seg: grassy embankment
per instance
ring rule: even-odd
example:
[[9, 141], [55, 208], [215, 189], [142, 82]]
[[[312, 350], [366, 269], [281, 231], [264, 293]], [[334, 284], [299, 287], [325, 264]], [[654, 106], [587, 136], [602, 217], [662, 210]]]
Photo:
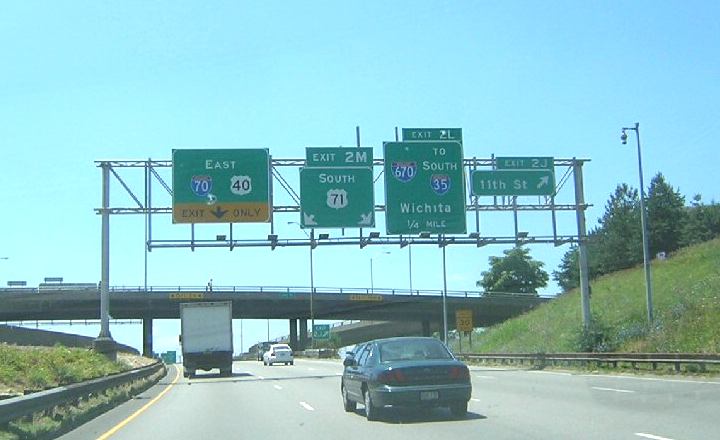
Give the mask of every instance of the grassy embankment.
[[646, 298], [643, 267], [639, 267], [610, 274], [591, 281], [592, 288], [591, 307], [593, 322], [590, 332], [583, 332], [579, 292], [574, 290], [526, 314], [473, 335], [473, 345], [469, 348], [467, 340], [463, 340], [463, 352], [538, 353], [596, 351], [641, 352], [673, 352], [720, 353], [720, 238], [699, 245], [683, 249], [664, 261], [652, 261], [652, 270], [655, 324], [651, 327], [647, 325]]
[[[121, 362], [112, 362], [100, 354], [85, 349], [61, 347], [20, 347], [0, 344], [0, 393], [4, 395], [20, 395], [27, 391], [37, 391], [78, 382], [128, 370], [133, 367]], [[0, 427], [0, 440], [51, 438], [94, 417], [143, 390], [153, 379], [113, 389], [103, 394], [82, 400], [75, 405], [55, 408], [53, 411], [10, 423], [4, 430]]]
[[110, 361], [100, 354], [84, 349], [61, 347], [22, 347], [0, 344], [0, 392], [4, 394], [23, 394], [25, 390], [35, 391], [104, 376], [128, 369], [121, 364]]

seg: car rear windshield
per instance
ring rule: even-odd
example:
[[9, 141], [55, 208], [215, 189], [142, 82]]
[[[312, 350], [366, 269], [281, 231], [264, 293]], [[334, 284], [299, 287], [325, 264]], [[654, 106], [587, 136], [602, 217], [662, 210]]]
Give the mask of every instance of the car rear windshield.
[[380, 344], [380, 362], [386, 362], [412, 360], [443, 360], [452, 359], [452, 356], [441, 342], [434, 340], [420, 340], [387, 341]]

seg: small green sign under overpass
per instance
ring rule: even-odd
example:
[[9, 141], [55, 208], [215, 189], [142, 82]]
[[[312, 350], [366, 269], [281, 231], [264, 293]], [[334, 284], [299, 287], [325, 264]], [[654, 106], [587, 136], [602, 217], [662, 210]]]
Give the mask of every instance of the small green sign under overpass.
[[326, 324], [315, 324], [313, 327], [313, 331], [312, 335], [313, 339], [318, 340], [326, 340], [330, 339], [330, 325]]

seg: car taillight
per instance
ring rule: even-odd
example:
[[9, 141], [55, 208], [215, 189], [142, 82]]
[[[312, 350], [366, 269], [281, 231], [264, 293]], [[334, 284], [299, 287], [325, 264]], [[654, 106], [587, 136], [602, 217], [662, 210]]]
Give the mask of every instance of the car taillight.
[[378, 382], [389, 385], [399, 383], [405, 382], [406, 378], [405, 374], [401, 370], [397, 369], [393, 369], [387, 370], [379, 374], [378, 378]]
[[449, 369], [449, 376], [453, 379], [469, 379], [469, 369], [465, 366], [454, 366]]

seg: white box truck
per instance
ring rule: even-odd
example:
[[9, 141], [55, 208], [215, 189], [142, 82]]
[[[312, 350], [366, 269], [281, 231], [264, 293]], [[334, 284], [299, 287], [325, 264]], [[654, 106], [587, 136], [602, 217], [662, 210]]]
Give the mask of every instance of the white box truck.
[[191, 377], [199, 369], [207, 371], [218, 367], [222, 376], [231, 376], [232, 372], [233, 339], [232, 332], [232, 302], [195, 302], [195, 303], [180, 303], [181, 333], [180, 337], [182, 349], [184, 373], [184, 377]]

